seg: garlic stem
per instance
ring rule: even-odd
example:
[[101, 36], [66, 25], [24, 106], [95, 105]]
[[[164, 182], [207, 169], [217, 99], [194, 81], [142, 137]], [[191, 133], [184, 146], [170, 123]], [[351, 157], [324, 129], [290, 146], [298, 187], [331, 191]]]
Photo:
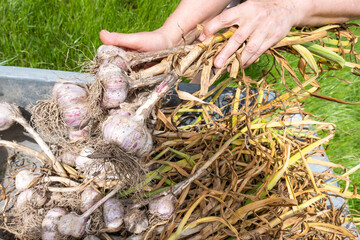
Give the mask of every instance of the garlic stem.
[[178, 78], [176, 74], [172, 72], [171, 72], [167, 74], [166, 73], [164, 79], [154, 90], [148, 97], [148, 99], [140, 106], [136, 112], [136, 115], [145, 119], [147, 119], [154, 107], [161, 98], [165, 96], [165, 95], [175, 84]]
[[171, 63], [165, 59], [158, 64], [157, 64], [151, 67], [140, 71], [135, 73], [131, 74], [131, 77], [134, 79], [141, 79], [150, 77], [165, 73], [169, 72], [170, 71]]
[[72, 180], [65, 177], [51, 176], [46, 176], [48, 177], [44, 177], [43, 180], [45, 182], [59, 182], [65, 185], [72, 186], [70, 187], [75, 187], [79, 186], [79, 183], [76, 182]]
[[12, 142], [0, 139], [0, 146], [2, 146], [14, 149], [25, 153], [34, 157], [38, 160], [43, 164], [47, 163], [51, 166], [51, 162], [44, 154], [32, 149], [25, 146], [19, 144], [15, 142]]
[[25, 130], [29, 133], [38, 144], [39, 146], [47, 157], [48, 157], [51, 162], [52, 166], [57, 173], [62, 176], [66, 177], [67, 175], [61, 164], [57, 160], [53, 153], [52, 152], [49, 147], [40, 136], [28, 123], [23, 116], [14, 109], [14, 115], [13, 119], [18, 123], [23, 126]]

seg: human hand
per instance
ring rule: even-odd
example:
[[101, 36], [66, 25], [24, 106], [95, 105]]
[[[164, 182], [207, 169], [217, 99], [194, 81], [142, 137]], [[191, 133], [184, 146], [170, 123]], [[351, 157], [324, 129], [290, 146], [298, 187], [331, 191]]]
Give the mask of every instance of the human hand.
[[123, 33], [109, 32], [103, 29], [100, 33], [100, 38], [103, 43], [107, 45], [112, 45], [122, 47], [129, 51], [143, 52], [160, 50], [170, 48], [174, 46], [174, 43], [170, 40], [162, 29], [160, 29], [150, 32], [142, 32], [126, 34]]
[[288, 34], [292, 26], [296, 26], [303, 11], [298, 10], [291, 0], [249, 0], [237, 6], [224, 11], [204, 25], [203, 31], [199, 39], [202, 41], [211, 36], [220, 30], [232, 26], [238, 26], [238, 28], [222, 50], [215, 59], [214, 64], [216, 68], [221, 68], [227, 59], [247, 40], [246, 45], [242, 53], [241, 62], [241, 67], [247, 67], [257, 59], [258, 57]]

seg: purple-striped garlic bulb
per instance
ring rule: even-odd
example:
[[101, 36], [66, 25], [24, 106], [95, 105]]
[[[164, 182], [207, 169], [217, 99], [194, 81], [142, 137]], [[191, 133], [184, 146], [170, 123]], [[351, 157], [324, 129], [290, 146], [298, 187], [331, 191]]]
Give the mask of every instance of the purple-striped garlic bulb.
[[164, 79], [160, 85], [158, 85], [148, 97], [148, 98], [135, 112], [130, 110], [124, 109], [117, 110], [114, 114], [109, 116], [103, 124], [102, 126], [103, 138], [110, 143], [114, 143], [121, 147], [125, 151], [131, 154], [133, 154], [139, 157], [143, 157], [150, 153], [153, 145], [150, 131], [146, 125], [146, 121], [156, 104], [174, 85], [177, 79], [176, 74], [170, 73], [165, 75]]
[[108, 230], [108, 231], [115, 232], [119, 230], [123, 222], [124, 214], [124, 207], [122, 203], [118, 199], [114, 198], [111, 198], [105, 202], [103, 206], [103, 213], [105, 225]]
[[121, 185], [118, 185], [113, 188], [113, 190], [96, 203], [94, 205], [81, 215], [76, 214], [78, 213], [72, 212], [61, 217], [58, 224], [58, 231], [63, 235], [68, 236], [72, 236], [76, 238], [80, 238], [85, 233], [86, 227], [92, 213], [109, 199], [115, 195], [122, 187]]
[[104, 88], [103, 97], [101, 104], [102, 107], [106, 109], [117, 108], [121, 103], [125, 101], [129, 90], [129, 83], [130, 79], [125, 72], [125, 71], [120, 68], [116, 65], [111, 63], [103, 63], [100, 67], [96, 77], [97, 77], [102, 84]]
[[88, 110], [86, 101], [88, 96], [88, 92], [85, 88], [78, 84], [70, 82], [59, 82], [54, 85], [53, 91], [53, 96], [56, 100], [62, 114], [63, 119], [66, 124], [70, 127], [74, 129], [80, 129], [86, 126], [91, 118], [88, 115]]
[[50, 209], [45, 216], [42, 222], [42, 239], [45, 240], [51, 240], [62, 239], [60, 233], [59, 233], [57, 228], [60, 218], [66, 214], [66, 210], [62, 208], [58, 207], [57, 207]]
[[96, 56], [100, 64], [102, 64], [106, 62], [109, 62], [114, 64], [120, 68], [125, 70], [127, 68], [126, 59], [126, 51], [122, 48], [110, 45], [101, 45], [97, 50], [97, 54]]
[[139, 157], [145, 156], [151, 151], [152, 147], [152, 137], [150, 132], [145, 123], [145, 119], [134, 114], [128, 112], [112, 116], [109, 116], [103, 125], [103, 135], [104, 139], [121, 147], [125, 151], [129, 153], [134, 154]]

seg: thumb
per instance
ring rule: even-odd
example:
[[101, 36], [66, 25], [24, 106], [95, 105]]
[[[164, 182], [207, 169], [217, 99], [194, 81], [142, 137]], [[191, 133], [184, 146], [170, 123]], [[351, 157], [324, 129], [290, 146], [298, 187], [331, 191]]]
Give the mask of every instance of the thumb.
[[109, 32], [106, 30], [102, 30], [100, 33], [100, 38], [103, 43], [107, 45], [111, 45], [129, 48], [132, 49], [137, 49], [139, 44], [138, 43], [137, 39], [136, 34], [125, 34], [123, 33]]

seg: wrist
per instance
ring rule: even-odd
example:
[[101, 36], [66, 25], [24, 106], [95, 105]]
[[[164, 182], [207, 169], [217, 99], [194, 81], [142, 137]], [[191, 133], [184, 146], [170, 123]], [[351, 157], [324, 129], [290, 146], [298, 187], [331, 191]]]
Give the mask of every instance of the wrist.
[[182, 36], [182, 34], [178, 26], [175, 26], [175, 27], [168, 24], [164, 23], [164, 25], [155, 31], [162, 35], [164, 39], [164, 44], [166, 44], [166, 48], [171, 48], [177, 45], [177, 43], [181, 40]]
[[314, 9], [315, 7], [313, 3], [317, 1], [309, 0], [300, 0], [302, 1], [296, 0], [288, 0], [288, 5], [291, 10], [291, 14], [293, 15], [293, 21], [292, 26], [304, 26], [309, 24], [309, 20], [314, 13]]

